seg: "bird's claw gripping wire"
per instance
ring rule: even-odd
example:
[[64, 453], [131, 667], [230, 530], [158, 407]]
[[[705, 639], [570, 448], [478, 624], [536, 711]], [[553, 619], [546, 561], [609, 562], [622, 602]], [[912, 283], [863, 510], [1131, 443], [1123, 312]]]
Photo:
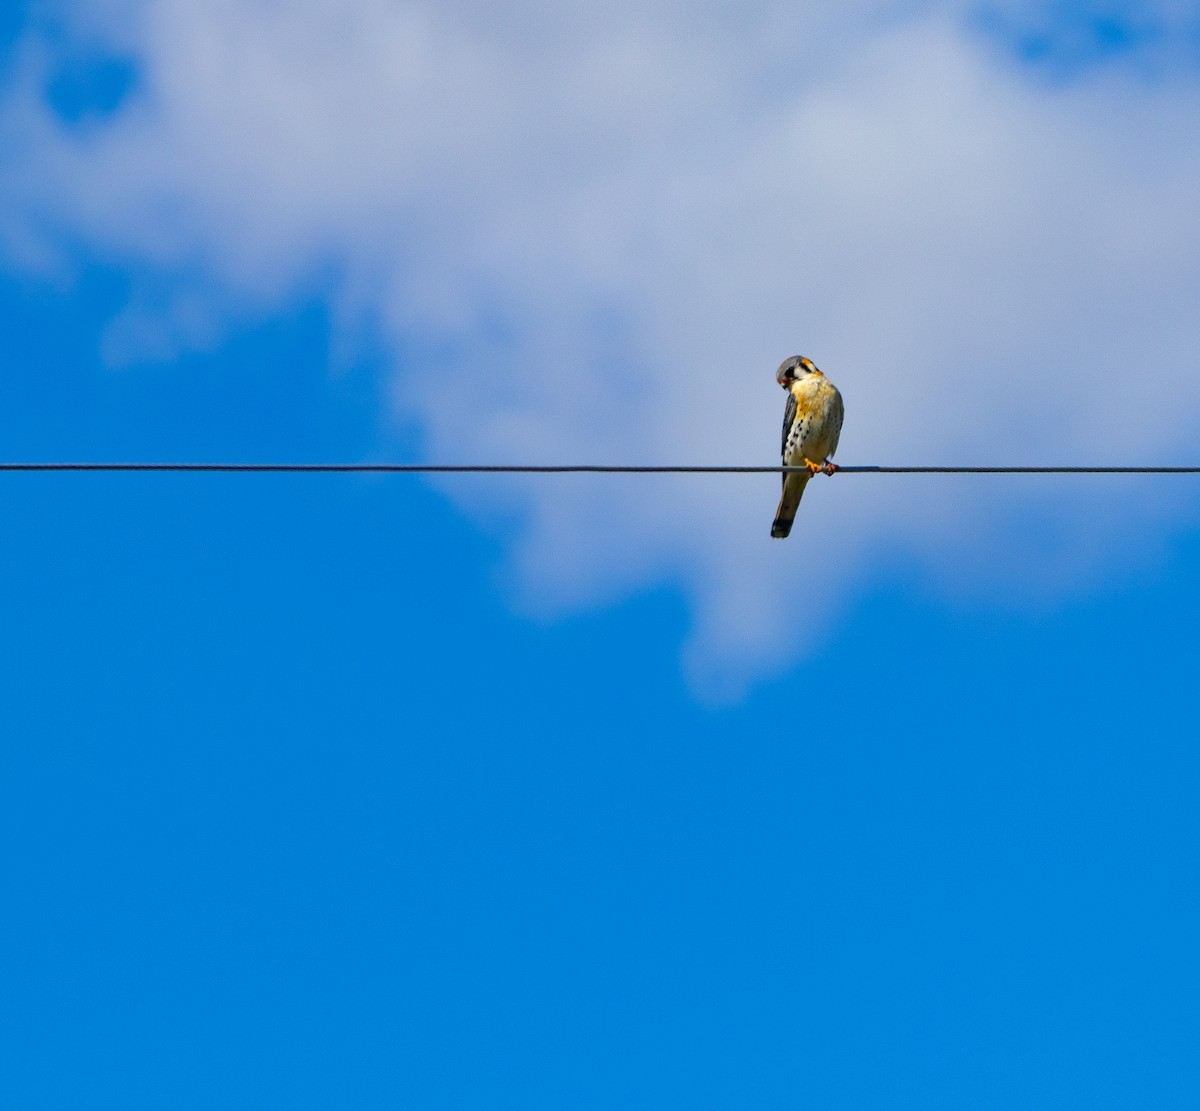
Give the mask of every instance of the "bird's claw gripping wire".
[[832, 476], [839, 469], [838, 466], [827, 460], [823, 463], [818, 463], [805, 457], [804, 464], [813, 475], [819, 472]]

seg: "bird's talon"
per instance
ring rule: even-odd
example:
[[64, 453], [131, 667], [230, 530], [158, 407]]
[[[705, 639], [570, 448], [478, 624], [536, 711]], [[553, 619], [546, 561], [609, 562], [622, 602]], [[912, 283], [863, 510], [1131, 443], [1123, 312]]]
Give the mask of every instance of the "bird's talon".
[[814, 475], [823, 469], [822, 464], [817, 463], [806, 457], [805, 456], [804, 461], [805, 466], [809, 469], [810, 473]]
[[831, 476], [836, 473], [840, 469], [838, 465], [831, 463], [833, 462], [826, 461], [822, 468], [825, 474]]

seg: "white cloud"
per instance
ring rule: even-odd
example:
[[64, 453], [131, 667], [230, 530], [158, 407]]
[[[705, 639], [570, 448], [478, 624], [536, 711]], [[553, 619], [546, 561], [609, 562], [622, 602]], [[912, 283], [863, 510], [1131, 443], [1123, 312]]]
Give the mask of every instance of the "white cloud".
[[[810, 353], [842, 387], [849, 413], [839, 456], [844, 462], [1172, 461], [1195, 455], [1200, 278], [1200, 89], [1187, 71], [1145, 79], [1114, 65], [1054, 85], [1034, 80], [969, 31], [961, 9], [946, 5], [825, 4], [799, 17], [791, 5], [618, 4], [575, 12], [534, 0], [497, 10], [471, 2], [148, 1], [77, 9], [90, 34], [119, 36], [143, 72], [137, 90], [111, 118], [67, 127], [46, 106], [40, 90], [54, 51], [31, 39], [19, 56], [0, 117], [0, 139], [12, 153], [0, 182], [8, 217], [0, 230], [16, 264], [45, 266], [55, 250], [93, 250], [144, 275], [141, 293], [110, 337], [113, 351], [159, 353], [321, 287], [348, 316], [369, 315], [397, 349], [427, 353], [396, 365], [398, 410], [422, 424], [435, 460], [773, 462], [782, 400], [771, 374], [784, 354]], [[682, 584], [695, 617], [686, 657], [699, 688], [725, 694], [820, 647], [822, 631], [878, 565], [904, 559], [950, 591], [999, 589], [1040, 598], [1098, 581], [1131, 552], [1127, 536], [1194, 519], [1196, 498], [1178, 487], [1117, 484], [843, 478], [813, 483], [791, 542], [768, 540], [776, 479], [566, 479], [444, 484], [481, 521], [515, 513], [513, 586], [523, 609], [551, 615], [659, 583]], [[475, 396], [472, 428], [464, 427], [466, 382]]]

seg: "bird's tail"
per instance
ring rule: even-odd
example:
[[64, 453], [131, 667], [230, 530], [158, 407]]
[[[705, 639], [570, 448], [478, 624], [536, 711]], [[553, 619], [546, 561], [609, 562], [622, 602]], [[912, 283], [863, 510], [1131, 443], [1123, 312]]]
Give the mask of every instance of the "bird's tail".
[[783, 487], [783, 491], [771, 532], [772, 538], [786, 538], [789, 534], [801, 499], [810, 476], [806, 474], [791, 473], [786, 475]]

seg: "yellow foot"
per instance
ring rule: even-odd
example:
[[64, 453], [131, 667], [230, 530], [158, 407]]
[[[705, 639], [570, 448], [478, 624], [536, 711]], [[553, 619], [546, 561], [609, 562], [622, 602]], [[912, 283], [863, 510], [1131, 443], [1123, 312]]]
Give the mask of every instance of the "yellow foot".
[[831, 476], [839, 470], [838, 466], [827, 460], [820, 469], [826, 474]]
[[809, 469], [810, 473], [814, 475], [823, 469], [823, 465], [815, 462], [804, 456], [804, 464]]

